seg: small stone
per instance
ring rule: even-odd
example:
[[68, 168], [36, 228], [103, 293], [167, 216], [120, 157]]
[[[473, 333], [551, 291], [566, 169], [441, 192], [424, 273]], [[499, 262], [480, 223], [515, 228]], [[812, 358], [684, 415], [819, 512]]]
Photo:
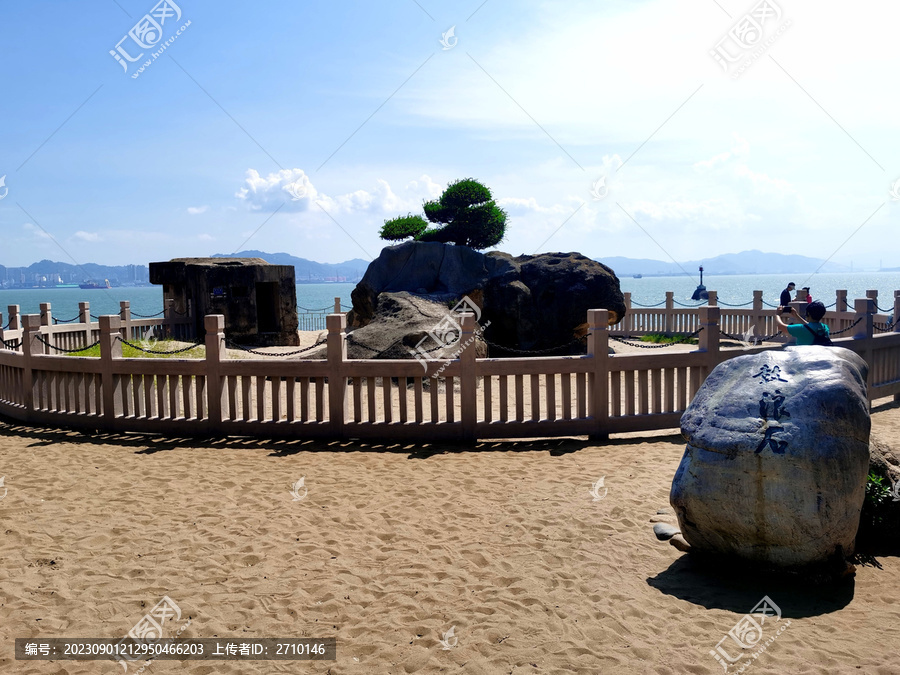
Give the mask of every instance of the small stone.
[[674, 535], [669, 541], [670, 544], [680, 551], [684, 552], [688, 552], [691, 550], [691, 546], [684, 538], [681, 534]]
[[674, 510], [670, 508], [662, 508], [657, 510], [657, 514], [660, 515], [664, 514], [669, 515], [674, 515]]
[[669, 540], [674, 536], [680, 534], [680, 529], [669, 524], [660, 522], [653, 525], [653, 530], [658, 540], [663, 541]]

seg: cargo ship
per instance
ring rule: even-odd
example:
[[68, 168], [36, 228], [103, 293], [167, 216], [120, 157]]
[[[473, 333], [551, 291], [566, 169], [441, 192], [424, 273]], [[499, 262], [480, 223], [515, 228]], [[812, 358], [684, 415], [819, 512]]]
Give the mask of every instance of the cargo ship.
[[111, 288], [110, 284], [108, 279], [104, 279], [102, 282], [95, 280], [87, 280], [83, 283], [79, 284], [79, 288], [84, 289], [106, 289]]

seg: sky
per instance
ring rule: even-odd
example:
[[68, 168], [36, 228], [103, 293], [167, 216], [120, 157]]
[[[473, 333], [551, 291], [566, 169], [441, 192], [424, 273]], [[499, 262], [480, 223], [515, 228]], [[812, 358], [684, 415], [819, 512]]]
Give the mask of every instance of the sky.
[[860, 268], [900, 267], [900, 147], [896, 39], [900, 5], [880, 0], [851, 6], [786, 0], [440, 1], [436, 0], [260, 2], [97, 0], [87, 3], [35, 1], [0, 6], [0, 264], [19, 267], [44, 258], [78, 263], [131, 264], [244, 250], [280, 251], [322, 262], [375, 258], [385, 243], [376, 236], [385, 219], [416, 212], [453, 180], [471, 176], [485, 183], [509, 216], [506, 238], [497, 248], [515, 255], [576, 250], [588, 256], [691, 260], [750, 249], [806, 255]]

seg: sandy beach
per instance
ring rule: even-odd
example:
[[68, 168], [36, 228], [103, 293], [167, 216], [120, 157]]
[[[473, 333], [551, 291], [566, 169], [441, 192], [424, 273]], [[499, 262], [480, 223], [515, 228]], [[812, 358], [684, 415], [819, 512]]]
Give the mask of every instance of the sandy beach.
[[[483, 443], [470, 447], [233, 439], [205, 441], [32, 428], [0, 422], [0, 472], [5, 478], [0, 545], [0, 671], [52, 674], [123, 672], [113, 662], [15, 662], [12, 645], [15, 637], [122, 637], [162, 596], [169, 596], [193, 622], [183, 637], [337, 637], [336, 662], [156, 661], [148, 672], [221, 673], [719, 673], [723, 669], [708, 652], [766, 594], [781, 608], [786, 629], [747, 670], [760, 673], [896, 673], [896, 639], [900, 633], [900, 565], [895, 557], [877, 559], [882, 567], [860, 566], [856, 578], [838, 587], [804, 589], [789, 583], [748, 579], [725, 570], [710, 573], [652, 535], [651, 519], [668, 504], [669, 485], [684, 448], [678, 431], [617, 435], [601, 446], [579, 439]], [[900, 431], [900, 405], [882, 400], [873, 409], [874, 430], [891, 439]], [[446, 650], [439, 641], [452, 626], [457, 643]], [[304, 498], [295, 500], [290, 487], [304, 477]], [[590, 486], [605, 476], [605, 492], [596, 500]]]

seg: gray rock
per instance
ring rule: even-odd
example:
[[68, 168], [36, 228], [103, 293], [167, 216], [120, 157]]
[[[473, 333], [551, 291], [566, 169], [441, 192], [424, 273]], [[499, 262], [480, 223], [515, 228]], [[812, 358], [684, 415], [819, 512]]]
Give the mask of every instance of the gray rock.
[[870, 421], [866, 393], [867, 365], [852, 351], [834, 347], [795, 347], [734, 358], [715, 367], [682, 417], [681, 428], [688, 445], [673, 482], [670, 498], [685, 540], [698, 552], [728, 555], [781, 567], [801, 567], [852, 554], [859, 522], [869, 462]]
[[[430, 242], [407, 242], [383, 249], [352, 293], [353, 309], [348, 317], [348, 326], [365, 327], [383, 310], [380, 296], [386, 293], [408, 292], [429, 298], [457, 300], [466, 295], [483, 310], [482, 323], [491, 322], [485, 333], [486, 339], [504, 347], [522, 350], [540, 350], [568, 345], [557, 354], [585, 353], [585, 341], [571, 342], [587, 333], [586, 310], [601, 308], [609, 309], [611, 324], [624, 318], [626, 310], [618, 279], [610, 268], [577, 253], [555, 253], [514, 257], [502, 252], [481, 253], [467, 247]], [[491, 356], [509, 356], [513, 354], [500, 348]]]
[[667, 523], [659, 522], [653, 526], [654, 533], [658, 540], [662, 541], [666, 541], [670, 539], [674, 536], [680, 533], [679, 528]]
[[[376, 307], [376, 317], [365, 326], [351, 331], [347, 346], [348, 359], [408, 359], [415, 358], [409, 353], [449, 314], [448, 302], [452, 302], [452, 296], [444, 295], [420, 296], [405, 292], [392, 293], [384, 292], [379, 295]], [[429, 338], [421, 345], [432, 358], [454, 358], [451, 354], [457, 350], [456, 346], [434, 349], [439, 346]], [[474, 349], [477, 357], [486, 357], [487, 351], [484, 341], [476, 340], [469, 348]]]

